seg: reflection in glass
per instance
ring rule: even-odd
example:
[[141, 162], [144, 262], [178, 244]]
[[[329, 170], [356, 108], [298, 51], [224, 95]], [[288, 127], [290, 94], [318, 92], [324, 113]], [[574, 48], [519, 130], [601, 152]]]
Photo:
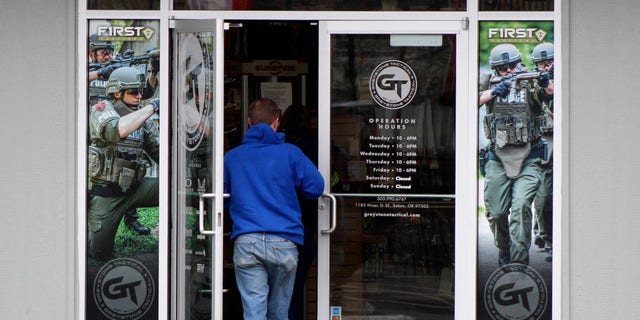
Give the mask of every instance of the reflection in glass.
[[485, 11], [554, 11], [554, 0], [480, 0], [480, 10]]
[[[355, 193], [370, 192], [381, 193], [454, 194], [455, 126], [454, 74], [455, 70], [455, 38], [445, 35], [441, 46], [390, 46], [390, 35], [351, 36], [337, 35], [332, 38], [333, 46], [331, 87], [332, 146], [333, 170], [339, 174], [340, 182], [331, 191], [338, 193], [348, 192]], [[413, 69], [417, 83], [415, 95], [408, 106], [392, 109], [380, 107], [373, 99], [369, 84], [373, 70], [382, 63], [391, 60], [403, 61]], [[410, 190], [372, 186], [373, 179], [382, 175], [411, 186]], [[373, 166], [377, 161], [395, 160], [379, 168]], [[375, 153], [387, 156], [377, 159]], [[361, 151], [374, 152], [370, 156]], [[401, 180], [404, 176], [412, 180]]]
[[[344, 210], [339, 213], [338, 229], [331, 236], [331, 291], [330, 302], [332, 306], [341, 306], [343, 317], [358, 319], [369, 317], [383, 319], [443, 319], [453, 320], [454, 296], [454, 204], [452, 199], [402, 198], [383, 200], [377, 197], [360, 197], [352, 198], [340, 197], [337, 204]], [[385, 217], [393, 208], [404, 207], [405, 217]]]
[[281, 10], [304, 11], [462, 11], [466, 9], [466, 0], [354, 0], [174, 0], [174, 7], [178, 10]]
[[121, 0], [87, 0], [87, 8], [90, 10], [160, 10], [160, 0], [139, 0], [135, 1]]
[[[179, 276], [184, 278], [185, 292], [177, 296], [184, 297], [184, 311], [187, 319], [210, 319], [212, 313], [211, 306], [213, 285], [211, 275], [212, 239], [199, 233], [198, 210], [199, 194], [212, 192], [214, 165], [213, 109], [213, 35], [209, 32], [204, 33], [179, 33], [178, 38], [178, 47], [177, 60], [179, 73], [178, 78], [180, 82], [177, 86], [177, 146], [177, 186], [178, 190], [177, 207], [178, 234], [177, 245], [185, 255], [178, 257], [178, 267], [185, 272]], [[211, 201], [206, 203], [206, 211], [211, 213]], [[205, 221], [206, 229], [211, 229], [211, 221]]]
[[[416, 35], [399, 38], [387, 35], [332, 35], [331, 88], [331, 192], [338, 196], [338, 227], [331, 237], [331, 306], [341, 306], [343, 316], [356, 318], [365, 316], [400, 319], [453, 319], [454, 295], [453, 291], [455, 208], [453, 196], [455, 176], [455, 37], [447, 35], [428, 36]], [[394, 104], [395, 97], [405, 97], [406, 105]], [[371, 89], [377, 86], [379, 98]], [[409, 95], [407, 90], [414, 90], [416, 95]]]

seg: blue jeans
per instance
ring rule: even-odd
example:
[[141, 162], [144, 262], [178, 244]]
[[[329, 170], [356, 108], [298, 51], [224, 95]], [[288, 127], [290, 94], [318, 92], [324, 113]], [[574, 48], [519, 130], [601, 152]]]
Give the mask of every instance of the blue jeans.
[[241, 295], [243, 307], [243, 315], [245, 320], [283, 320], [288, 318], [288, 311], [296, 273], [298, 252], [296, 244], [279, 236], [259, 233], [242, 234], [236, 238], [234, 244], [234, 262], [236, 281]]

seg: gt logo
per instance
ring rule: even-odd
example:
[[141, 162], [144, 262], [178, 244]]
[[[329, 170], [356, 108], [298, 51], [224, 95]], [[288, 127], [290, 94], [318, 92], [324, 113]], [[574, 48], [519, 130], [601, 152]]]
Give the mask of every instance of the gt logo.
[[512, 263], [504, 266], [494, 271], [489, 278], [485, 287], [483, 301], [490, 317], [495, 320], [512, 320], [519, 319], [538, 320], [542, 318], [546, 310], [549, 298], [545, 281], [534, 269], [527, 265]]
[[131, 301], [135, 304], [138, 305], [137, 297], [136, 293], [135, 288], [141, 284], [141, 280], [121, 284], [123, 277], [118, 277], [104, 282], [103, 293], [105, 297], [116, 300], [117, 299], [125, 298], [129, 296]]
[[415, 74], [409, 65], [401, 61], [395, 60], [388, 60], [378, 65], [372, 72], [369, 83], [369, 89], [372, 97], [378, 105], [388, 109], [398, 109], [402, 108], [410, 103], [414, 97], [417, 91], [417, 79]]
[[408, 80], [386, 80], [389, 79], [393, 79], [395, 76], [395, 74], [383, 74], [378, 77], [377, 84], [380, 89], [385, 90], [394, 90], [396, 91], [399, 98], [402, 97], [402, 84], [404, 84], [408, 82]]
[[516, 283], [509, 283], [511, 284], [506, 284], [499, 287], [494, 291], [494, 298], [498, 304], [505, 306], [513, 305], [521, 303], [524, 308], [528, 311], [530, 311], [529, 301], [527, 295], [528, 293], [533, 291], [535, 289], [533, 287], [529, 287], [516, 290], [512, 290]]
[[136, 260], [127, 258], [119, 258], [108, 262], [97, 272], [93, 287], [94, 299], [97, 307], [108, 319], [117, 320], [134, 320], [143, 319], [156, 300], [155, 290], [156, 290], [152, 274], [149, 271], [142, 263]]

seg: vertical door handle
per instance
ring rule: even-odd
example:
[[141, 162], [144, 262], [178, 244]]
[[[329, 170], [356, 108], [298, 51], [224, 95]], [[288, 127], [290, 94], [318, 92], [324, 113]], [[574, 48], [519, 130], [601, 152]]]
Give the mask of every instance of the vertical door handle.
[[[199, 197], [199, 209], [198, 213], [199, 217], [199, 230], [201, 234], [208, 235], [214, 235], [216, 231], [212, 230], [206, 230], [204, 226], [204, 198], [215, 198], [217, 194], [213, 193], [202, 193]], [[219, 212], [216, 220], [219, 226], [223, 215]], [[227, 198], [231, 195], [224, 193], [222, 198]]]
[[211, 198], [215, 198], [216, 194], [212, 193], [202, 193], [199, 197], [199, 231], [201, 234], [208, 235], [214, 235], [216, 231], [212, 230], [206, 230], [204, 224], [204, 203], [205, 199]]
[[[330, 228], [326, 230], [321, 230], [322, 235], [323, 234], [329, 234], [335, 231], [335, 230], [337, 226], [337, 200], [335, 196], [331, 194], [327, 193], [324, 193], [321, 197], [325, 197], [329, 198], [329, 199], [331, 214]], [[319, 208], [323, 209], [322, 206]]]

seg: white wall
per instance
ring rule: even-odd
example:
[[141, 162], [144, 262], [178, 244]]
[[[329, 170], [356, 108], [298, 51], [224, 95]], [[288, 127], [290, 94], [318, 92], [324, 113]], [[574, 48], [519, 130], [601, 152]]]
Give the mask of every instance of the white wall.
[[10, 320], [48, 319], [65, 320], [74, 318], [74, 225], [75, 123], [73, 90], [74, 82], [74, 0], [1, 0], [0, 5], [0, 214], [2, 220], [0, 224], [0, 318]]
[[[3, 218], [0, 227], [0, 311], [2, 319], [22, 320], [39, 319], [60, 320], [75, 319], [75, 230], [74, 193], [76, 121], [74, 110], [75, 0], [5, 0], [0, 2], [0, 92], [2, 121], [0, 127], [0, 213]], [[570, 270], [563, 276], [568, 280], [568, 310], [573, 320], [618, 319], [637, 319], [640, 312], [640, 273], [636, 270], [640, 259], [640, 167], [640, 153], [635, 149], [640, 143], [640, 64], [636, 58], [640, 50], [640, 3], [636, 0], [614, 0], [610, 1], [571, 1], [564, 37], [569, 39], [569, 51], [565, 53], [565, 66], [568, 70], [564, 89], [570, 103], [565, 130], [569, 160], [567, 167], [568, 189], [564, 196], [569, 208], [569, 242], [565, 253]]]
[[640, 144], [640, 82], [640, 64], [637, 58], [640, 51], [640, 2], [635, 0], [587, 1], [576, 0], [571, 3], [569, 36], [570, 44], [568, 91], [570, 96], [569, 128], [569, 183], [570, 219], [569, 224], [570, 293], [571, 319], [640, 319], [640, 274], [637, 267], [640, 260], [640, 153], [637, 148]]

